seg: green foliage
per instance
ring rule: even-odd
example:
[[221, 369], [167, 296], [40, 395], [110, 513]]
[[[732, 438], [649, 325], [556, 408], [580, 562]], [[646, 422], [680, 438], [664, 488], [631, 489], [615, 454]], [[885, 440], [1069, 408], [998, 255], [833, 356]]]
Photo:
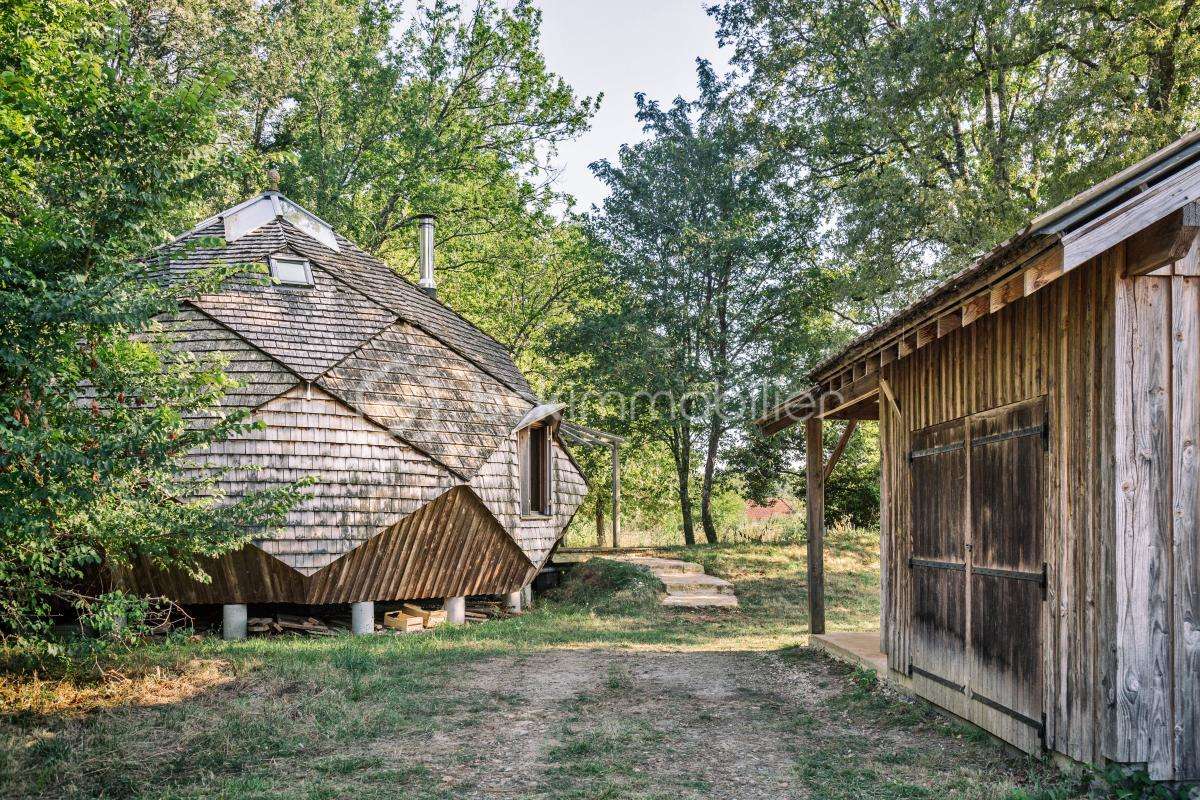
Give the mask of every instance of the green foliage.
[[745, 89], [759, 119], [806, 170], [808, 186], [825, 211], [825, 250], [830, 271], [839, 278], [843, 314], [858, 322], [873, 322], [939, 275], [948, 273], [1019, 229], [1023, 222], [1177, 137], [1200, 123], [1200, 99], [1195, 90], [1200, 61], [1200, 9], [1185, 0], [1107, 3], [1006, 0], [985, 3], [873, 2], [828, 3], [821, 0], [727, 0], [712, 8], [721, 40], [734, 48], [734, 61], [748, 73]]
[[821, 285], [810, 251], [811, 212], [797, 193], [774, 148], [744, 118], [729, 84], [702, 61], [698, 68], [698, 97], [693, 101], [678, 99], [668, 107], [639, 94], [637, 115], [648, 136], [641, 143], [622, 145], [617, 163], [599, 161], [592, 169], [612, 192], [591, 220], [591, 233], [604, 255], [606, 278], [599, 288], [612, 301], [581, 321], [563, 339], [567, 352], [593, 351], [594, 382], [622, 395], [622, 407], [604, 409], [627, 434], [667, 446], [672, 458], [685, 542], [692, 543], [692, 477], [699, 477], [700, 515], [708, 542], [717, 540], [711, 505], [721, 457], [749, 415], [754, 383], [792, 368], [809, 346], [809, 324], [789, 324], [811, 313]]
[[[136, 556], [198, 572], [200, 560], [242, 545], [255, 527], [277, 521], [298, 496], [291, 486], [225, 504], [213, 492], [213, 474], [188, 468], [187, 452], [245, 429], [245, 416], [210, 413], [230, 384], [217, 368], [157, 346], [148, 334], [153, 316], [173, 308], [190, 286], [162, 289], [148, 279], [149, 264], [136, 262], [190, 204], [205, 176], [220, 167], [211, 157], [224, 74], [164, 85], [131, 60], [130, 18], [121, 4], [97, 0], [10, 3], [0, 24], [0, 40], [11, 43], [0, 76], [0, 209], [0, 434], [0, 610], [5, 632], [21, 638], [45, 632], [52, 599], [86, 605], [90, 588]], [[208, 413], [210, 425], [189, 426], [188, 419]]]
[[[877, 426], [869, 421], [857, 425], [825, 486], [826, 519], [830, 522], [845, 519], [860, 527], [870, 527], [878, 524], [880, 495], [880, 459]], [[803, 425], [798, 426], [770, 437], [751, 431], [742, 444], [734, 449], [730, 456], [731, 470], [737, 472], [745, 483], [747, 496], [761, 503], [781, 494], [803, 497], [806, 490], [804, 471], [805, 449]], [[834, 450], [843, 430], [842, 424], [826, 424], [823, 431], [825, 458]]]
[[646, 567], [600, 558], [595, 558], [573, 567], [568, 573], [563, 583], [552, 592], [551, 599], [564, 604], [582, 607], [594, 612], [626, 614], [640, 610], [649, 610], [658, 606], [660, 593], [663, 589], [661, 582]]
[[1144, 769], [1133, 769], [1116, 763], [1097, 773], [1097, 780], [1103, 785], [1104, 797], [1114, 800], [1187, 800], [1193, 796], [1187, 786], [1174, 787], [1168, 784], [1152, 779]]

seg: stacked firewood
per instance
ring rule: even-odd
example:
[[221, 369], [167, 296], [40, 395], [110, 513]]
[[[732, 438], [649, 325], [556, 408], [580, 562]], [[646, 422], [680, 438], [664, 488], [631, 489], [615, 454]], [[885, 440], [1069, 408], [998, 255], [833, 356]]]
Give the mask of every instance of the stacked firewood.
[[471, 600], [466, 605], [465, 616], [466, 622], [483, 622], [493, 619], [502, 619], [521, 615], [520, 612], [507, 611], [499, 601]]
[[332, 636], [348, 632], [349, 627], [340, 621], [324, 621], [315, 617], [305, 617], [289, 614], [280, 613], [267, 617], [253, 617], [247, 620], [247, 629], [249, 633], [255, 634], [274, 635], [292, 633], [313, 636]]

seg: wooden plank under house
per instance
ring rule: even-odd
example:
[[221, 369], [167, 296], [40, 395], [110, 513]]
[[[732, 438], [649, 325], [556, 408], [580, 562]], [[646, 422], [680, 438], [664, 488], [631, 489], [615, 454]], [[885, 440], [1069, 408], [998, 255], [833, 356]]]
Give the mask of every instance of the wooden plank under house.
[[1135, 764], [1159, 780], [1200, 780], [1200, 493], [1196, 451], [1200, 434], [1200, 136], [1194, 133], [1040, 217], [1008, 241], [817, 366], [808, 376], [810, 387], [757, 420], [766, 434], [803, 422], [807, 428], [810, 520], [809, 588], [812, 633], [824, 633], [823, 556], [823, 425], [826, 420], [878, 420], [881, 457], [881, 647], [895, 682], [1030, 752], [1050, 750], [1081, 762]]
[[[243, 549], [205, 564], [207, 584], [142, 561], [114, 577], [120, 585], [184, 602], [225, 604], [235, 637], [245, 626], [245, 603], [355, 604], [355, 631], [373, 629], [375, 601], [444, 599], [451, 618], [467, 595], [518, 595], [545, 564], [589, 490], [564, 441], [563, 405], [542, 404], [503, 347], [436, 299], [431, 217], [419, 217], [421, 286], [415, 286], [274, 189], [199, 224], [156, 254], [157, 279], [169, 281], [210, 265], [247, 265], [247, 269], [216, 292], [191, 298], [159, 323], [172, 345], [207, 360], [220, 355], [239, 384], [224, 400], [225, 407], [249, 410], [262, 427], [193, 454], [198, 472], [210, 465], [226, 468], [217, 485], [228, 497], [304, 479], [312, 482], [279, 531], [266, 532]], [[268, 283], [251, 270], [270, 272]]]

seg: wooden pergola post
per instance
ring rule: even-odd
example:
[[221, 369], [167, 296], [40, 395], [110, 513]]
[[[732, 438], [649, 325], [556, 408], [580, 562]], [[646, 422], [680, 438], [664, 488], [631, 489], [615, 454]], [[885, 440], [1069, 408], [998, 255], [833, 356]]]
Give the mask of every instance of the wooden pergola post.
[[823, 634], [825, 630], [824, 567], [823, 558], [824, 512], [824, 477], [822, 422], [819, 417], [813, 416], [806, 420], [806, 493], [807, 515], [807, 588], [810, 634]]
[[620, 515], [620, 491], [619, 468], [619, 441], [612, 441], [611, 446], [611, 471], [612, 493], [612, 545], [615, 550], [619, 546], [621, 528]]

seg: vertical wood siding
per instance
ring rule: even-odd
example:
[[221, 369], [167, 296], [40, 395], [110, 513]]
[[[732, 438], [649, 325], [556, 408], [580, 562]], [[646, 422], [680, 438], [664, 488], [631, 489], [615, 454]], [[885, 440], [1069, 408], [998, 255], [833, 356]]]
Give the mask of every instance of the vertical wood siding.
[[[913, 431], [1026, 400], [1045, 396], [1051, 431], [1043, 499], [1049, 584], [1042, 617], [1044, 701], [1047, 746], [1081, 760], [1098, 760], [1104, 727], [1103, 654], [1106, 640], [1097, 589], [1105, 561], [1106, 502], [1111, 495], [1113, 470], [1112, 369], [1104, 360], [1111, 357], [1114, 328], [1113, 289], [1119, 264], [1111, 252], [1043, 289], [880, 368], [896, 400], [898, 411], [884, 398], [880, 405], [883, 507], [885, 632], [890, 668], [904, 672], [913, 654], [912, 609], [910, 474], [907, 459]], [[989, 727], [1000, 729], [1004, 721], [993, 719]], [[936, 702], [953, 702], [953, 698], [929, 697]]]
[[1114, 563], [1115, 665], [1113, 734], [1105, 753], [1117, 761], [1149, 764], [1150, 776], [1161, 779], [1200, 779], [1200, 593], [1197, 522], [1197, 485], [1196, 444], [1200, 431], [1200, 409], [1196, 393], [1200, 388], [1200, 280], [1183, 269], [1173, 275], [1145, 276], [1117, 283], [1116, 417], [1117, 436], [1116, 547]]
[[1173, 486], [1173, 561], [1174, 703], [1175, 715], [1174, 738], [1175, 776], [1181, 779], [1200, 779], [1200, 486], [1200, 467], [1197, 463], [1197, 445], [1200, 440], [1200, 277], [1177, 275], [1173, 280], [1173, 416], [1174, 442], [1172, 464]]

